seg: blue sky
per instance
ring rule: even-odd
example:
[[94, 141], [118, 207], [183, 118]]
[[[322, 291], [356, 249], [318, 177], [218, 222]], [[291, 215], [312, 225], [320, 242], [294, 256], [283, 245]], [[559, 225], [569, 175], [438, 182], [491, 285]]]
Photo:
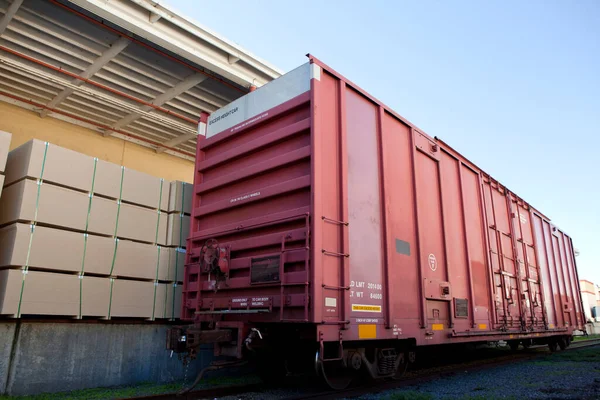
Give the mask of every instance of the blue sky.
[[549, 217], [572, 237], [581, 254], [577, 259], [580, 278], [600, 282], [600, 3], [596, 0], [558, 1], [553, 0], [503, 1], [343, 1], [331, 0], [275, 1], [229, 0], [225, 2], [211, 1], [169, 0], [164, 2], [185, 15], [238, 44], [284, 71], [306, 62], [305, 54], [309, 52], [338, 71], [431, 135], [441, 138]]

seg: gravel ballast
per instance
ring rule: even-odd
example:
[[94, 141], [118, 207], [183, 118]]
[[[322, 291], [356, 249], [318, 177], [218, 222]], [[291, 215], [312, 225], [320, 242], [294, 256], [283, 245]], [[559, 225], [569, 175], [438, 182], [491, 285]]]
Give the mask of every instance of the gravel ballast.
[[583, 400], [600, 399], [600, 346], [560, 352], [529, 361], [522, 361], [509, 365], [485, 368], [475, 372], [458, 372], [456, 375], [402, 389], [361, 396], [361, 400], [381, 399], [398, 400], [435, 400], [458, 399], [464, 400], [503, 399], [562, 399]]

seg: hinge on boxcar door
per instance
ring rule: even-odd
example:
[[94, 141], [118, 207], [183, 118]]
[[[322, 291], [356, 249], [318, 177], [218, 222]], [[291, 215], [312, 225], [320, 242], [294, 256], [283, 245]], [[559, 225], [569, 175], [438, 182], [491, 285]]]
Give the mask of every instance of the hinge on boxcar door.
[[208, 273], [208, 280], [211, 281], [211, 278], [214, 278], [213, 288], [216, 293], [220, 287], [220, 283], [227, 280], [229, 276], [229, 247], [220, 246], [216, 239], [208, 239], [202, 247], [200, 253], [200, 261], [201, 271], [204, 273]]

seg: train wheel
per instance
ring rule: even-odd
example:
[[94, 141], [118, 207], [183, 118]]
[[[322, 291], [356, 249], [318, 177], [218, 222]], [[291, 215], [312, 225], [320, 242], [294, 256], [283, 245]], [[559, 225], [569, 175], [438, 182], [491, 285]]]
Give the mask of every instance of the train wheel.
[[552, 352], [556, 352], [558, 345], [558, 343], [557, 342], [553, 340], [554, 341], [549, 342], [548, 345], [550, 351]]
[[561, 337], [557, 342], [559, 347], [561, 350], [565, 350], [567, 346], [566, 339], [563, 337]]
[[356, 374], [354, 371], [349, 368], [345, 367], [341, 360], [339, 361], [321, 361], [319, 354], [317, 350], [315, 361], [315, 368], [317, 373], [321, 378], [327, 387], [333, 390], [343, 390], [350, 386]]
[[531, 339], [526, 339], [521, 342], [521, 343], [524, 349], [526, 350], [530, 348], [532, 344], [533, 344]]
[[408, 368], [409, 362], [409, 356], [408, 351], [404, 353], [399, 355], [402, 356], [402, 360], [401, 360], [396, 373], [393, 377], [394, 381], [402, 378], [405, 374]]

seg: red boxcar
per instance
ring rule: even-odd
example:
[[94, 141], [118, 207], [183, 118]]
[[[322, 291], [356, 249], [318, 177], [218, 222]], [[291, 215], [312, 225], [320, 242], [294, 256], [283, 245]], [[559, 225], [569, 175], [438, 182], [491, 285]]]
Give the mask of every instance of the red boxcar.
[[245, 348], [285, 355], [297, 350], [310, 355], [332, 386], [343, 386], [348, 371], [365, 368], [375, 377], [395, 375], [413, 354], [411, 349], [420, 345], [507, 340], [512, 346], [547, 343], [553, 348], [567, 346], [574, 329], [583, 329], [584, 322], [572, 240], [541, 213], [439, 139], [432, 138], [317, 59], [310, 57], [310, 62], [226, 106], [209, 117], [206, 137], [198, 140], [194, 199], [183, 292], [183, 318], [194, 322], [197, 328], [187, 330], [187, 351], [202, 343], [215, 343], [217, 354], [245, 357]]

